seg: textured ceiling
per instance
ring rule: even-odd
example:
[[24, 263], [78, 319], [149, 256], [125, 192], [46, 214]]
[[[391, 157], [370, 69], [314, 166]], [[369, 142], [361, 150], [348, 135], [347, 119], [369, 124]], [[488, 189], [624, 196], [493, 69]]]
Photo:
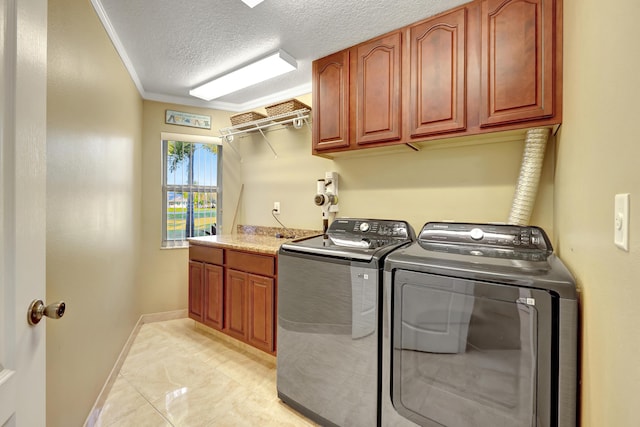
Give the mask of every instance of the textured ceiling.
[[[252, 9], [239, 0], [91, 0], [105, 27], [143, 97], [147, 99], [236, 111], [247, 110], [310, 92], [311, 88], [311, 62], [326, 55], [430, 16], [468, 1], [464, 0], [266, 0]], [[281, 48], [298, 61], [297, 70], [271, 80], [208, 102], [191, 97], [188, 93], [190, 89]]]

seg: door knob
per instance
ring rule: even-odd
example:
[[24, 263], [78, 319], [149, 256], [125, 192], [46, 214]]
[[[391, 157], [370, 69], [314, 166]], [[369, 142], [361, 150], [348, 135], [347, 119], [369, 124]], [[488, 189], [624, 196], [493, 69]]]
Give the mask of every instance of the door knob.
[[66, 305], [64, 301], [59, 301], [55, 303], [45, 306], [42, 300], [34, 300], [31, 304], [28, 313], [28, 320], [29, 324], [34, 325], [40, 322], [43, 316], [48, 317], [52, 319], [58, 319], [62, 317], [65, 313]]

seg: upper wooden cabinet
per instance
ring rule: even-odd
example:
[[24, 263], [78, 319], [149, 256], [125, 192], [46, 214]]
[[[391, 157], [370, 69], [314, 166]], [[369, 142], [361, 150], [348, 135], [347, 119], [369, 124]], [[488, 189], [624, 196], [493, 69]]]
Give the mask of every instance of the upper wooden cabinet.
[[466, 126], [466, 41], [467, 37], [466, 28], [467, 10], [462, 8], [409, 27], [408, 33], [409, 41], [409, 73], [410, 77], [408, 110], [406, 115], [409, 123], [409, 134], [412, 138], [439, 133], [464, 130]]
[[402, 39], [400, 31], [354, 47], [351, 66], [352, 77], [351, 86], [351, 102], [356, 104], [350, 108], [355, 115], [356, 143], [360, 145], [378, 142], [399, 140], [401, 136], [401, 77]]
[[312, 66], [313, 85], [312, 114], [314, 147], [319, 150], [326, 150], [340, 148], [349, 146], [349, 51], [346, 50], [315, 61]]
[[551, 0], [483, 0], [482, 5], [482, 54], [481, 127], [512, 122], [550, 117], [554, 112], [554, 41], [555, 29], [554, 20], [555, 2]]
[[313, 63], [314, 93], [313, 153], [321, 155], [362, 148], [416, 142], [493, 132], [559, 124], [562, 117], [562, 0], [477, 0], [318, 60]]

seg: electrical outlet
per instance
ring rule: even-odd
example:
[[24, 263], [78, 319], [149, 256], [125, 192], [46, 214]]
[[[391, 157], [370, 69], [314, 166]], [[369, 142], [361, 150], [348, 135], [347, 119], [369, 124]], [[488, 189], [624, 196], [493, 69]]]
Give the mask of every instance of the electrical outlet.
[[274, 214], [279, 215], [281, 213], [280, 208], [280, 202], [274, 202], [273, 206], [273, 210]]

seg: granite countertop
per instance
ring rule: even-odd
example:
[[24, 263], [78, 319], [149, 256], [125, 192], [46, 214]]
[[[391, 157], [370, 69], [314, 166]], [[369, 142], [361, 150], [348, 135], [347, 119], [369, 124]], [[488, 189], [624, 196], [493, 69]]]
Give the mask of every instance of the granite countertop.
[[[281, 244], [291, 241], [297, 238], [321, 234], [323, 232], [316, 230], [305, 230], [295, 229], [285, 230], [281, 228], [277, 228], [256, 226], [246, 226], [238, 225], [237, 234], [226, 234], [189, 238], [188, 241], [192, 244], [216, 247], [228, 249], [235, 249], [273, 255], [277, 254]], [[284, 234], [284, 238], [275, 237], [277, 233]]]

